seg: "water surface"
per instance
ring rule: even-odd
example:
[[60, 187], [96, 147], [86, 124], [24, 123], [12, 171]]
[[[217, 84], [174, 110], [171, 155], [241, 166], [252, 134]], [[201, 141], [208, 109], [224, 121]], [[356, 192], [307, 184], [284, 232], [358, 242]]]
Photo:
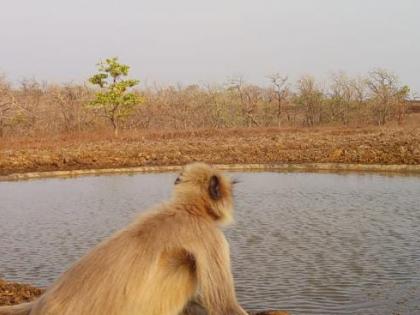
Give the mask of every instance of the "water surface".
[[[366, 174], [290, 173], [261, 173], [232, 173], [240, 182], [236, 187], [236, 224], [226, 230], [231, 246], [232, 262], [239, 301], [248, 309], [288, 309], [293, 314], [420, 314], [420, 176], [390, 176]], [[10, 182], [0, 182], [0, 276], [9, 280], [29, 282], [41, 286], [47, 286], [72, 263], [98, 242], [129, 222], [139, 213], [156, 202], [168, 198], [175, 174], [141, 174], [137, 175], [120, 175]]]

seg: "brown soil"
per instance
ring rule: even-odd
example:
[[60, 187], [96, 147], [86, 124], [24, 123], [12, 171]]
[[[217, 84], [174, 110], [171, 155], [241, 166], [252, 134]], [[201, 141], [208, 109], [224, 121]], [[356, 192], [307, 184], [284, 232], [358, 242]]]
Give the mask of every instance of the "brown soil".
[[16, 138], [0, 140], [0, 175], [29, 172], [85, 169], [115, 168], [145, 166], [181, 165], [196, 160], [219, 164], [319, 163], [393, 164], [406, 164], [413, 165], [420, 164], [420, 126], [412, 125], [404, 127], [343, 128], [295, 129], [260, 128], [256, 129], [228, 129], [162, 132], [126, 132], [116, 138], [109, 134], [89, 134], [67, 135], [53, 137]]
[[14, 283], [3, 281], [5, 280], [0, 279], [0, 305], [10, 305], [28, 302], [33, 300], [44, 292], [44, 290], [25, 284]]

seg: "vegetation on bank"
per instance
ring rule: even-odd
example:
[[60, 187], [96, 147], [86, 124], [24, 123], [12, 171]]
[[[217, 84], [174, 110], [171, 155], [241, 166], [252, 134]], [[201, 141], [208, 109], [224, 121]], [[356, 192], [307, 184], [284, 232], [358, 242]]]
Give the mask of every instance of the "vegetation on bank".
[[12, 85], [4, 77], [0, 79], [0, 176], [18, 172], [176, 165], [198, 160], [220, 164], [321, 163], [404, 164], [420, 164], [419, 125], [420, 117], [414, 110], [410, 113], [408, 104], [409, 88], [401, 83], [396, 75], [386, 70], [376, 69], [362, 77], [350, 77], [343, 73], [333, 74], [328, 82], [321, 82], [310, 76], [304, 76], [292, 83], [287, 77], [276, 74], [267, 77], [267, 86], [249, 84], [239, 77], [233, 78], [224, 84], [216, 85], [203, 84], [199, 85], [135, 88], [139, 81], [128, 77], [130, 67], [119, 62], [117, 58], [110, 58], [98, 64], [98, 73], [91, 76], [88, 83], [55, 85], [28, 80]]
[[98, 64], [99, 73], [92, 76], [88, 81], [101, 89], [96, 94], [94, 99], [87, 105], [99, 111], [99, 116], [109, 120], [113, 128], [115, 135], [118, 135], [120, 122], [131, 115], [134, 111], [136, 106], [142, 103], [143, 99], [137, 94], [127, 91], [131, 88], [137, 85], [140, 81], [127, 78], [130, 66], [119, 63], [116, 57], [104, 60], [106, 61]]
[[357, 128], [259, 128], [225, 129], [205, 129], [189, 131], [122, 131], [116, 139], [111, 131], [107, 133], [89, 133], [40, 137], [4, 138], [0, 143], [0, 175], [29, 172], [86, 169], [94, 169], [151, 166], [181, 165], [194, 161], [203, 161], [216, 164], [260, 164], [341, 163], [364, 164], [403, 164], [416, 165], [420, 164], [420, 131], [418, 119], [402, 127], [396, 126]]
[[216, 85], [205, 84], [182, 86], [149, 86], [133, 90], [139, 81], [127, 78], [129, 66], [119, 63], [115, 57], [99, 64], [99, 72], [90, 78], [90, 84], [69, 84], [57, 85], [44, 83], [33, 80], [24, 80], [16, 85], [11, 85], [4, 77], [0, 79], [0, 137], [32, 136], [96, 132], [111, 129], [116, 133], [120, 130], [130, 131], [163, 129], [168, 130], [186, 130], [208, 128], [238, 128], [249, 127], [256, 128], [281, 127], [354, 126], [385, 125], [391, 122], [405, 123], [407, 115], [407, 99], [409, 95], [409, 87], [400, 83], [396, 75], [386, 70], [377, 69], [362, 77], [350, 77], [344, 73], [333, 74], [328, 82], [321, 82], [310, 76], [305, 76], [293, 83], [287, 77], [276, 74], [268, 77], [266, 86], [259, 86], [247, 83], [240, 77], [233, 78], [224, 84]]

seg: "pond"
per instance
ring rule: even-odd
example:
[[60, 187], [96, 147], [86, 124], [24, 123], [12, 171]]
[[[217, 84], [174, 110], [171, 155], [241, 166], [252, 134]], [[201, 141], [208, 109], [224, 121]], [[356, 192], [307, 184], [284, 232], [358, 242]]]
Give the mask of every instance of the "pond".
[[[231, 173], [241, 182], [235, 187], [236, 223], [225, 231], [231, 246], [232, 263], [238, 297], [243, 306], [248, 309], [286, 309], [295, 314], [420, 314], [420, 176], [365, 174], [295, 173], [259, 172], [255, 173]], [[0, 182], [0, 277], [13, 281], [27, 282], [40, 286], [47, 286], [71, 264], [102, 239], [124, 226], [146, 208], [168, 197], [176, 174], [157, 174], [116, 175], [10, 182]]]

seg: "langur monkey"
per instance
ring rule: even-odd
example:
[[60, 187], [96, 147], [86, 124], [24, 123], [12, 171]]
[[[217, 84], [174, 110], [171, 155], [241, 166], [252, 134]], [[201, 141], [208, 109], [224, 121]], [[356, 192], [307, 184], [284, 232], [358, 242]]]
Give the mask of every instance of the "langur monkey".
[[105, 315], [194, 315], [196, 309], [198, 314], [219, 315], [247, 315], [237, 301], [231, 271], [228, 245], [220, 226], [231, 222], [233, 214], [232, 181], [215, 169], [205, 163], [194, 163], [186, 166], [175, 182], [171, 199], [157, 206], [147, 213], [142, 215], [130, 225], [101, 243], [78, 261], [57, 280], [39, 299], [29, 303], [8, 307], [0, 307], [0, 315]]

